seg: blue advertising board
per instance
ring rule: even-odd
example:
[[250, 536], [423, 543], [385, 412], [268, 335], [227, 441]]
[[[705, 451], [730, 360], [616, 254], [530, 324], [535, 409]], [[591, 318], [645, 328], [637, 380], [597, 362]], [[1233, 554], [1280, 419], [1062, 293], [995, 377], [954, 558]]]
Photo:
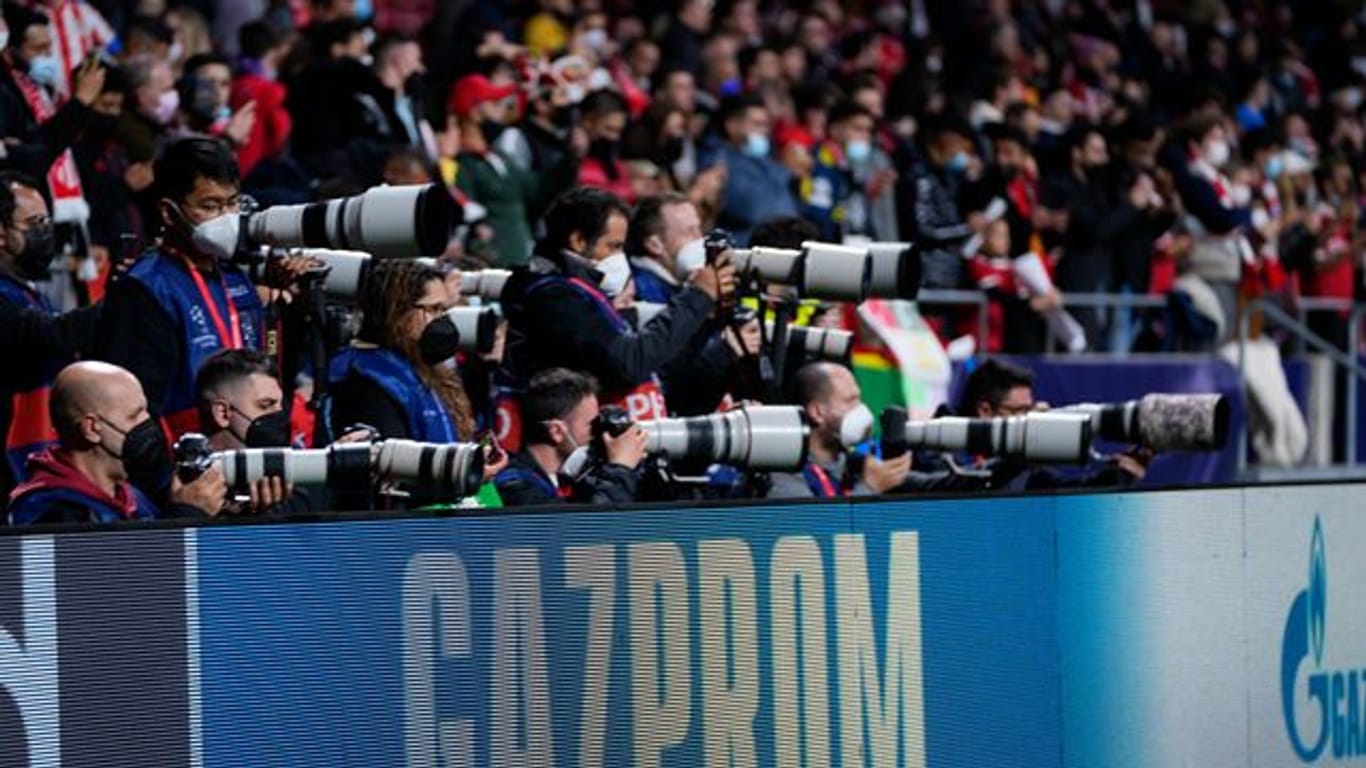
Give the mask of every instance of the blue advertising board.
[[[198, 556], [205, 764], [217, 766], [457, 765], [636, 766], [759, 765], [1049, 765], [1058, 753], [1051, 524], [1033, 501], [1019, 500], [966, 509], [960, 504], [771, 507], [741, 515], [724, 509], [459, 519], [205, 531], [200, 537]], [[927, 733], [927, 720], [947, 724]]]
[[769, 506], [555, 512], [0, 536], [0, 766], [7, 768], [497, 766], [850, 766], [1277, 766], [1347, 764], [1366, 757], [1366, 535], [1361, 483], [1184, 491]]

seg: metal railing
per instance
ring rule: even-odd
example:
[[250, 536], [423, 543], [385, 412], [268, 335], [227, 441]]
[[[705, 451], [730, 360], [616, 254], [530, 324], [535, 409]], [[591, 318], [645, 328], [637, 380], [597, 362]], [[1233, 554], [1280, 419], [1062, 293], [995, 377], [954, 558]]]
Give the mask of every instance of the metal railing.
[[[1263, 319], [1294, 335], [1297, 347], [1302, 351], [1305, 344], [1332, 360], [1335, 372], [1340, 367], [1349, 373], [1345, 398], [1346, 424], [1345, 463], [1350, 466], [1357, 463], [1358, 411], [1358, 386], [1366, 380], [1366, 370], [1357, 359], [1360, 350], [1362, 321], [1366, 316], [1366, 304], [1355, 304], [1348, 299], [1302, 298], [1297, 303], [1297, 318], [1273, 302], [1259, 298], [1247, 303], [1240, 312], [1238, 326], [1238, 375], [1244, 403], [1248, 403], [1246, 355], [1253, 315], [1260, 313]], [[1347, 352], [1343, 351], [1310, 329], [1307, 324], [1307, 313], [1311, 311], [1338, 311], [1349, 310]], [[1237, 438], [1237, 470], [1240, 477], [1246, 474], [1248, 467], [1248, 418], [1243, 418]]]
[[[986, 345], [989, 334], [989, 306], [992, 299], [985, 292], [972, 290], [921, 290], [916, 300], [917, 305], [976, 306], [977, 322], [977, 356], [987, 355]], [[1138, 294], [1081, 293], [1065, 293], [1061, 295], [1063, 307], [1068, 307], [1148, 309], [1158, 309], [1167, 306], [1166, 297]], [[1045, 354], [1053, 354], [1055, 339], [1050, 328], [1045, 339]], [[1129, 355], [1128, 349], [1114, 351], [1121, 358]]]

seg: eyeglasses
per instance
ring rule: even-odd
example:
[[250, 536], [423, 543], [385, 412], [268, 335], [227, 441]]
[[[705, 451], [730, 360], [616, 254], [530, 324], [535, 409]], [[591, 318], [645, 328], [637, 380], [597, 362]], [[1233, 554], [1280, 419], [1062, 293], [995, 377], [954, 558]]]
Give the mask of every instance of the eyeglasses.
[[431, 302], [429, 303], [416, 303], [412, 305], [413, 309], [419, 311], [425, 315], [432, 316], [438, 316], [446, 311], [446, 305], [441, 302]]
[[226, 213], [236, 213], [241, 211], [242, 200], [241, 196], [234, 196], [225, 200], [213, 198], [197, 202], [186, 201], [185, 207], [197, 211], [210, 218], [215, 218]]

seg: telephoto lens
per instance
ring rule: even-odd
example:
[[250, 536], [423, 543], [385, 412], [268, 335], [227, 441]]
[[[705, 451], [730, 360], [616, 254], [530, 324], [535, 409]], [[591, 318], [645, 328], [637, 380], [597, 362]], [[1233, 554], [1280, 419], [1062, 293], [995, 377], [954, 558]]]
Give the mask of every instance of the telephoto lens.
[[469, 443], [438, 444], [401, 440], [375, 442], [340, 443], [324, 449], [299, 450], [284, 448], [246, 449], [214, 453], [213, 460], [223, 474], [230, 491], [240, 495], [249, 493], [252, 486], [261, 478], [280, 477], [288, 484], [326, 485], [335, 490], [339, 488], [368, 488], [372, 479], [403, 482], [423, 489], [456, 496], [467, 496], [476, 493], [482, 481], [483, 455], [480, 445]]
[[1089, 460], [1092, 436], [1091, 421], [1086, 415], [1052, 412], [979, 419], [956, 417], [906, 421], [905, 446], [912, 450], [926, 449], [951, 452], [962, 452], [1042, 463], [1085, 463]]
[[723, 463], [761, 471], [797, 471], [805, 464], [809, 429], [801, 408], [794, 406], [749, 406], [721, 413], [678, 419], [663, 419], [640, 423], [647, 435], [647, 452], [666, 455], [672, 460], [690, 466], [703, 466], [713, 463]]
[[499, 301], [508, 280], [513, 273], [509, 270], [489, 268], [480, 270], [469, 270], [461, 272], [461, 294], [467, 296], [475, 296], [486, 302], [495, 302]]
[[333, 299], [353, 301], [359, 296], [370, 273], [373, 261], [371, 254], [361, 251], [351, 251], [317, 248], [303, 248], [285, 251], [285, 255], [296, 255], [314, 259], [322, 263], [326, 271], [323, 281], [323, 290], [328, 297]]
[[459, 306], [448, 310], [445, 314], [453, 322], [459, 333], [459, 350], [473, 354], [488, 354], [494, 350], [498, 320], [498, 313], [492, 307], [475, 307]]
[[376, 187], [356, 196], [306, 204], [275, 206], [247, 215], [244, 227], [251, 245], [358, 250], [383, 258], [407, 258], [419, 256], [437, 256], [443, 253], [462, 218], [461, 210], [448, 191], [438, 184]]
[[1230, 418], [1230, 406], [1227, 398], [1220, 394], [1173, 394], [1153, 393], [1136, 400], [1113, 403], [1085, 403], [1059, 408], [1056, 412], [1077, 413], [1089, 416], [1097, 438], [1112, 442], [1136, 444], [1159, 452], [1172, 451], [1220, 451], [1227, 442]]
[[872, 265], [867, 249], [817, 242], [806, 242], [801, 250], [761, 247], [732, 250], [732, 257], [737, 273], [744, 279], [755, 278], [763, 282], [796, 286], [804, 298], [834, 301], [862, 302], [867, 296]]
[[873, 242], [866, 246], [871, 258], [871, 274], [868, 294], [869, 298], [914, 300], [917, 296], [920, 286], [922, 270], [919, 248], [912, 243], [896, 242]]

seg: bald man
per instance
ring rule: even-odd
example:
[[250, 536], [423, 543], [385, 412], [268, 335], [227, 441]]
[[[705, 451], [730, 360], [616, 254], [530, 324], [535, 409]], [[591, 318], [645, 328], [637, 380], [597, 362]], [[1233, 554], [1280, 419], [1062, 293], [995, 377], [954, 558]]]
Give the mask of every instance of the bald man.
[[805, 365], [797, 373], [794, 381], [798, 405], [803, 407], [811, 428], [808, 440], [808, 461], [800, 473], [774, 473], [768, 498], [800, 498], [804, 497], [837, 498], [853, 495], [879, 494], [898, 489], [904, 484], [910, 471], [911, 457], [907, 454], [884, 462], [867, 450], [874, 420], [872, 413], [862, 401], [860, 388], [851, 371], [845, 366], [829, 362], [818, 362]]
[[226, 497], [226, 483], [216, 468], [187, 485], [173, 478], [169, 504], [160, 510], [127, 480], [139, 468], [164, 462], [165, 443], [158, 423], [149, 415], [146, 398], [138, 381], [126, 369], [100, 362], [78, 362], [63, 368], [54, 381], [49, 410], [60, 444], [29, 458], [30, 479], [15, 489], [10, 498], [10, 524], [53, 523], [109, 523], [123, 520], [218, 514]]

